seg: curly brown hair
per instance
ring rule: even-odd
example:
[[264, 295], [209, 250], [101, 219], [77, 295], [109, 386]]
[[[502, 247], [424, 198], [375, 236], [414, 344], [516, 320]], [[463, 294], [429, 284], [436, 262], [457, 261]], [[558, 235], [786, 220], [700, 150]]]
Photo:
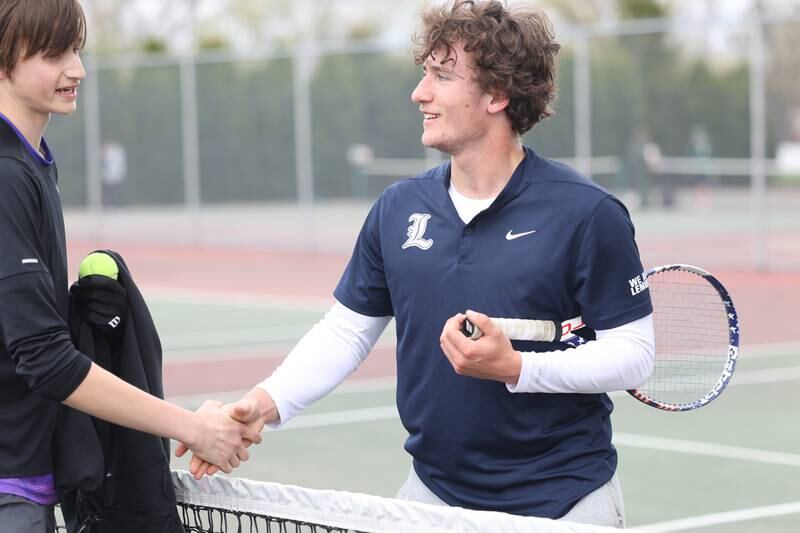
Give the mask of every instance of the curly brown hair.
[[437, 50], [445, 50], [448, 56], [455, 44], [460, 43], [465, 52], [472, 54], [476, 68], [475, 80], [480, 88], [487, 93], [506, 95], [510, 100], [506, 112], [516, 133], [522, 135], [543, 119], [553, 115], [551, 104], [556, 95], [556, 55], [561, 46], [556, 42], [550, 21], [542, 12], [522, 8], [510, 10], [499, 0], [457, 0], [450, 6], [450, 2], [438, 9], [434, 8], [423, 11], [420, 31], [413, 38], [415, 63], [420, 65]]

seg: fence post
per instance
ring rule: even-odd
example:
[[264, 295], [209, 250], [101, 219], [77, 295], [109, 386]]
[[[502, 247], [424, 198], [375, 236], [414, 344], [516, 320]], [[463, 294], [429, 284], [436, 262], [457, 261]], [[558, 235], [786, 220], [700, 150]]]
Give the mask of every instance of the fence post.
[[764, 36], [763, 20], [761, 14], [761, 5], [757, 2], [754, 7], [750, 28], [749, 64], [750, 84], [750, 146], [751, 192], [753, 216], [753, 266], [755, 270], [765, 270], [767, 266], [766, 242], [768, 237], [766, 222], [766, 191], [767, 183], [765, 159], [766, 153], [766, 114]]

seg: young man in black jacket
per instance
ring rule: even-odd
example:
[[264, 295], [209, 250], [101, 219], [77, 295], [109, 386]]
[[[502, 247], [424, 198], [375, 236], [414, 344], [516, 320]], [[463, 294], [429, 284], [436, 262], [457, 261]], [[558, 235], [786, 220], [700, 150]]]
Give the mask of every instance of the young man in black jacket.
[[186, 442], [200, 455], [228, 471], [248, 456], [241, 439], [260, 440], [256, 432], [233, 420], [216, 404], [209, 404], [197, 415], [143, 392], [103, 370], [73, 346], [67, 325], [68, 293], [65, 234], [54, 157], [43, 137], [52, 112], [68, 116], [76, 110], [78, 88], [85, 73], [79, 56], [85, 40], [85, 17], [77, 0], [4, 0], [0, 5], [0, 429], [0, 521], [4, 533], [49, 533], [54, 530], [53, 507], [57, 499], [53, 471], [53, 433], [60, 402], [112, 423]]

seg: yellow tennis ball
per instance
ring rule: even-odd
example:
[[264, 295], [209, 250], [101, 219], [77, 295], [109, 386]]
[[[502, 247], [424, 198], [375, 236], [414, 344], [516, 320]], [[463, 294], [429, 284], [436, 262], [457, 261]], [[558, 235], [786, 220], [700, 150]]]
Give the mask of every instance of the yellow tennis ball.
[[82, 261], [79, 268], [79, 279], [89, 275], [102, 275], [117, 280], [119, 271], [116, 261], [110, 255], [100, 252], [95, 252], [86, 256]]

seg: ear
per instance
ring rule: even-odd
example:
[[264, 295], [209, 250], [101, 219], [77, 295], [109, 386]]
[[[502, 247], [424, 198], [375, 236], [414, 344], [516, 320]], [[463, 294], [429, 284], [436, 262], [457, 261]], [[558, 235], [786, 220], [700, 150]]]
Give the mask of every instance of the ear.
[[506, 94], [502, 93], [495, 94], [491, 94], [489, 103], [487, 107], [487, 111], [491, 114], [498, 113], [504, 111], [508, 107], [510, 100]]

